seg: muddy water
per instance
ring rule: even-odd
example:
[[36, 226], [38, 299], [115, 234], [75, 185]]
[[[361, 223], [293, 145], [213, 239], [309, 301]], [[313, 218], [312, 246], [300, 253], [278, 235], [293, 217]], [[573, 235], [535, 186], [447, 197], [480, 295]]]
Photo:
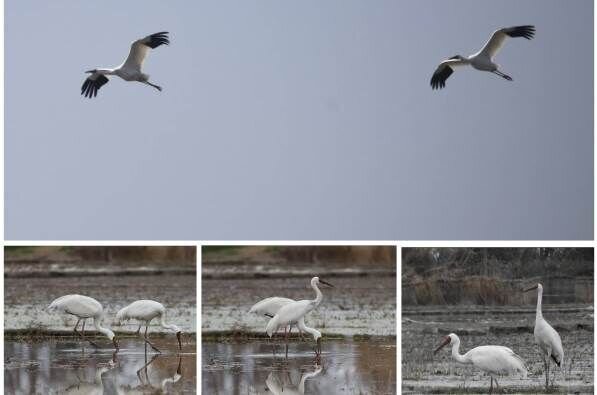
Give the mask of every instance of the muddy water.
[[143, 342], [136, 339], [121, 339], [121, 349], [115, 356], [112, 349], [101, 343], [105, 348], [96, 349], [90, 346], [81, 347], [83, 343], [65, 340], [29, 343], [6, 340], [5, 345], [4, 393], [17, 394], [117, 394], [160, 393], [196, 393], [196, 343], [184, 343], [182, 352], [178, 353], [176, 340], [162, 339], [152, 340], [163, 354], [155, 354], [149, 347], [146, 352]]
[[[350, 336], [357, 334], [386, 336], [396, 334], [396, 278], [394, 274], [381, 276], [376, 275], [355, 277], [325, 278], [336, 287], [332, 288], [321, 286], [324, 302], [306, 317], [307, 325], [318, 328], [325, 334], [339, 334]], [[266, 279], [243, 278], [239, 279], [202, 279], [202, 332], [235, 330], [239, 331], [264, 333], [267, 322], [266, 317], [247, 313], [252, 305], [262, 299], [273, 296], [283, 296], [299, 300], [315, 298], [315, 294], [309, 285], [310, 277], [284, 277], [286, 278]]]
[[278, 345], [277, 354], [273, 355], [271, 343], [265, 342], [235, 343], [203, 343], [202, 348], [202, 389], [205, 394], [374, 394], [396, 394], [396, 349], [394, 339], [364, 342], [338, 341], [323, 341], [321, 361], [316, 360], [311, 343], [295, 341], [289, 344], [287, 359], [282, 345]]
[[[97, 276], [34, 278], [5, 278], [5, 329], [24, 329], [31, 328], [51, 330], [72, 330], [76, 322], [75, 317], [56, 314], [48, 314], [45, 309], [53, 299], [63, 295], [76, 293], [91, 296], [102, 303], [106, 317], [106, 325], [118, 331], [136, 330], [138, 328], [133, 324], [121, 327], [114, 322], [115, 313], [127, 304], [140, 299], [155, 299], [167, 307], [167, 321], [174, 323], [188, 333], [196, 333], [196, 277], [192, 275], [141, 275], [137, 276]], [[150, 332], [163, 331], [155, 319], [149, 329]]]
[[[417, 315], [414, 308], [403, 312], [402, 335], [402, 392], [406, 394], [435, 393], [472, 393], [489, 391], [490, 378], [474, 367], [461, 365], [454, 362], [448, 347], [434, 355], [432, 350], [440, 344], [441, 337], [449, 332], [457, 333], [461, 339], [460, 354], [480, 345], [502, 345], [510, 348], [524, 359], [529, 372], [527, 379], [515, 375], [498, 378], [499, 385], [510, 393], [543, 393], [545, 381], [543, 363], [533, 336], [534, 313], [517, 313], [515, 307], [511, 309], [504, 307], [499, 313], [473, 314], [452, 309], [448, 314], [430, 313], [423, 308], [419, 309], [422, 314]], [[593, 393], [594, 368], [593, 325], [592, 309], [583, 306], [558, 312], [553, 306], [544, 310], [544, 316], [559, 332], [565, 353], [565, 357], [562, 369], [552, 369], [553, 374], [549, 381], [555, 378], [556, 388], [553, 393]]]

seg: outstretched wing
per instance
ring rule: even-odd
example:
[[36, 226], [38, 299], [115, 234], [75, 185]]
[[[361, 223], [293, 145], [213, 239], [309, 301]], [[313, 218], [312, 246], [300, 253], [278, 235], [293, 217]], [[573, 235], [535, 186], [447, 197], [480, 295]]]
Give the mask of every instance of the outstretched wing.
[[438, 66], [431, 78], [430, 84], [433, 90], [437, 89], [441, 89], [445, 87], [446, 81], [454, 71], [455, 68], [464, 65], [464, 63], [460, 58], [455, 57], [442, 61]]
[[88, 77], [84, 82], [81, 88], [81, 94], [88, 98], [96, 97], [99, 89], [109, 81], [109, 80], [105, 75], [95, 72]]
[[123, 65], [124, 68], [131, 68], [140, 71], [149, 50], [164, 44], [168, 46], [170, 42], [168, 36], [168, 32], [159, 32], [135, 41], [131, 44], [130, 52]]
[[485, 45], [481, 50], [480, 53], [490, 57], [490, 58], [494, 56], [500, 50], [502, 46], [507, 37], [523, 37], [529, 40], [533, 38], [535, 33], [535, 27], [531, 25], [526, 25], [522, 26], [518, 26], [506, 28], [499, 29], [495, 31]]

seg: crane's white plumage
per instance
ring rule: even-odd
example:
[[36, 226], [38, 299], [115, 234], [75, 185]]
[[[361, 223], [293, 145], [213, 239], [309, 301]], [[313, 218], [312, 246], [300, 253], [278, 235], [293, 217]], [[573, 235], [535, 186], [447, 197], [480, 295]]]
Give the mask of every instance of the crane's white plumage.
[[[112, 340], [114, 346], [118, 351], [118, 343], [116, 338], [114, 332], [107, 328], [102, 326], [104, 317], [103, 307], [98, 301], [90, 297], [82, 295], [73, 294], [60, 297], [54, 300], [48, 307], [48, 312], [60, 312], [76, 316], [78, 319], [73, 331], [85, 340], [84, 332], [85, 322], [87, 318], [93, 318], [93, 322], [96, 330]], [[81, 334], [77, 331], [77, 326], [82, 319], [83, 323]], [[90, 342], [95, 345], [96, 343]]]
[[290, 325], [296, 323], [300, 330], [304, 331], [311, 334], [317, 343], [316, 353], [320, 353], [320, 343], [321, 333], [315, 329], [307, 327], [304, 323], [304, 316], [311, 311], [319, 306], [322, 302], [323, 296], [317, 285], [321, 283], [333, 287], [332, 285], [322, 280], [317, 277], [313, 277], [311, 281], [311, 286], [316, 294], [315, 300], [303, 300], [290, 302], [281, 307], [274, 316], [269, 321], [266, 327], [266, 331], [269, 337], [272, 337], [275, 332], [282, 326]]
[[552, 359], [560, 368], [564, 357], [564, 353], [561, 339], [558, 333], [542, 316], [542, 298], [543, 288], [541, 284], [537, 284], [537, 285], [527, 289], [524, 291], [527, 292], [538, 288], [536, 314], [536, 318], [534, 330], [534, 337], [536, 342], [539, 346], [544, 362], [546, 382], [546, 389], [549, 385], [549, 368]]
[[280, 308], [290, 303], [295, 302], [295, 300], [289, 298], [281, 297], [270, 297], [260, 301], [253, 305], [249, 311], [251, 313], [261, 314], [272, 317], [277, 313]]
[[463, 355], [459, 354], [460, 339], [456, 334], [452, 333], [443, 338], [442, 342], [433, 353], [437, 353], [440, 349], [449, 344], [452, 344], [452, 356], [458, 363], [472, 365], [482, 370], [490, 375], [491, 379], [490, 392], [493, 388], [494, 379], [497, 387], [497, 381], [494, 376], [504, 374], [511, 374], [520, 373], [526, 378], [528, 373], [523, 360], [508, 347], [491, 345], [475, 347]]
[[161, 91], [161, 87], [149, 82], [149, 75], [142, 73], [142, 67], [144, 62], [150, 49], [154, 49], [161, 45], [169, 45], [168, 32], [159, 32], [135, 41], [131, 44], [131, 48], [127, 59], [119, 66], [115, 68], [94, 69], [85, 72], [91, 74], [84, 82], [81, 88], [81, 94], [89, 98], [96, 97], [99, 89], [109, 81], [107, 76], [112, 75], [118, 76], [126, 81], [137, 81], [153, 87]]
[[534, 37], [535, 31], [535, 27], [531, 25], [525, 25], [523, 26], [517, 26], [499, 29], [495, 31], [481, 50], [474, 54], [467, 57], [459, 55], [454, 56], [441, 62], [436, 69], [432, 77], [430, 82], [432, 89], [443, 89], [447, 80], [457, 67], [462, 66], [469, 65], [478, 70], [491, 72], [511, 81], [512, 78], [498, 70], [499, 66], [493, 62], [493, 58], [501, 48], [507, 37], [522, 37], [530, 40]]
[[147, 330], [151, 320], [155, 318], [159, 318], [161, 327], [172, 331], [176, 334], [179, 345], [179, 349], [181, 349], [181, 329], [176, 325], [166, 323], [165, 318], [166, 308], [159, 302], [151, 300], [138, 300], [121, 309], [117, 314], [116, 318], [119, 323], [133, 319], [145, 324], [145, 341], [153, 347], [156, 351], [160, 351], [147, 339]]

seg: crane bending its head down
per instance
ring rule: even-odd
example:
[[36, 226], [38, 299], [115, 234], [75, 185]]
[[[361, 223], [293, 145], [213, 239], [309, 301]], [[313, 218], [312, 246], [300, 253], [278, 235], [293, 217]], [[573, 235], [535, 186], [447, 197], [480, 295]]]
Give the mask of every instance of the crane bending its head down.
[[[102, 326], [104, 318], [104, 313], [102, 305], [96, 300], [90, 297], [82, 295], [73, 294], [60, 297], [54, 300], [48, 307], [48, 312], [60, 312], [76, 316], [78, 319], [73, 331], [85, 341], [84, 329], [87, 318], [93, 318], [94, 325], [97, 331], [101, 333], [112, 341], [115, 348], [118, 352], [119, 347], [117, 339], [113, 331], [107, 328]], [[83, 321], [81, 333], [77, 332], [77, 327], [82, 319]], [[97, 347], [96, 344], [89, 340], [90, 343]]]
[[117, 314], [116, 318], [119, 323], [133, 319], [145, 324], [146, 328], [145, 333], [145, 339], [155, 350], [160, 351], [151, 344], [147, 337], [147, 330], [151, 320], [158, 317], [160, 320], [160, 325], [164, 328], [173, 331], [176, 335], [180, 349], [182, 349], [181, 340], [182, 329], [175, 325], [166, 323], [165, 316], [166, 308], [159, 302], [151, 300], [138, 300], [121, 309]]

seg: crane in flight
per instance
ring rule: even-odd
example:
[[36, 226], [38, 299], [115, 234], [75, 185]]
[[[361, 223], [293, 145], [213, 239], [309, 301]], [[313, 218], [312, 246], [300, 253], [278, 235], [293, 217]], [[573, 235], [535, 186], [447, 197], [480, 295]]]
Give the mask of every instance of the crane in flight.
[[493, 62], [493, 58], [501, 48], [508, 37], [522, 37], [529, 40], [533, 38], [535, 33], [535, 27], [531, 25], [524, 25], [498, 29], [495, 31], [481, 50], [467, 57], [456, 55], [441, 62], [436, 69], [431, 78], [430, 84], [433, 90], [444, 88], [447, 80], [457, 67], [469, 65], [478, 70], [491, 72], [511, 82], [512, 78], [499, 70], [499, 65]]
[[536, 315], [534, 331], [534, 337], [536, 342], [539, 346], [544, 363], [545, 373], [545, 381], [546, 389], [548, 389], [549, 383], [549, 370], [551, 359], [560, 368], [564, 357], [564, 353], [561, 339], [558, 333], [542, 316], [542, 297], [543, 289], [542, 284], [538, 283], [538, 284], [523, 291], [526, 292], [538, 289]]
[[99, 68], [86, 71], [91, 74], [84, 82], [81, 88], [81, 95], [89, 98], [96, 97], [99, 89], [109, 81], [108, 76], [115, 75], [126, 81], [137, 81], [153, 87], [161, 92], [161, 87], [148, 81], [150, 76], [141, 71], [145, 59], [150, 49], [154, 49], [161, 45], [168, 45], [170, 42], [168, 36], [169, 32], [159, 32], [147, 36], [133, 42], [128, 56], [124, 62], [119, 66], [115, 68]]
[[499, 390], [498, 383], [494, 376], [501, 374], [521, 373], [526, 378], [528, 372], [524, 362], [521, 357], [514, 353], [509, 347], [491, 345], [475, 347], [463, 355], [459, 354], [460, 339], [456, 334], [452, 333], [443, 338], [442, 342], [433, 353], [435, 354], [446, 345], [452, 344], [452, 356], [458, 363], [472, 365], [489, 374], [491, 379], [490, 390], [490, 394], [493, 390], [493, 382], [494, 380]]
[[[94, 325], [97, 331], [101, 333], [112, 341], [116, 351], [119, 349], [118, 342], [113, 331], [102, 326], [104, 318], [103, 306], [96, 300], [90, 297], [82, 295], [72, 294], [60, 297], [54, 300], [48, 307], [48, 312], [60, 312], [72, 315], [78, 319], [73, 331], [85, 341], [89, 341], [93, 345], [98, 348], [97, 344], [90, 340], [85, 338], [85, 323], [88, 318], [93, 318]], [[81, 332], [76, 331], [81, 319], [83, 322]]]

